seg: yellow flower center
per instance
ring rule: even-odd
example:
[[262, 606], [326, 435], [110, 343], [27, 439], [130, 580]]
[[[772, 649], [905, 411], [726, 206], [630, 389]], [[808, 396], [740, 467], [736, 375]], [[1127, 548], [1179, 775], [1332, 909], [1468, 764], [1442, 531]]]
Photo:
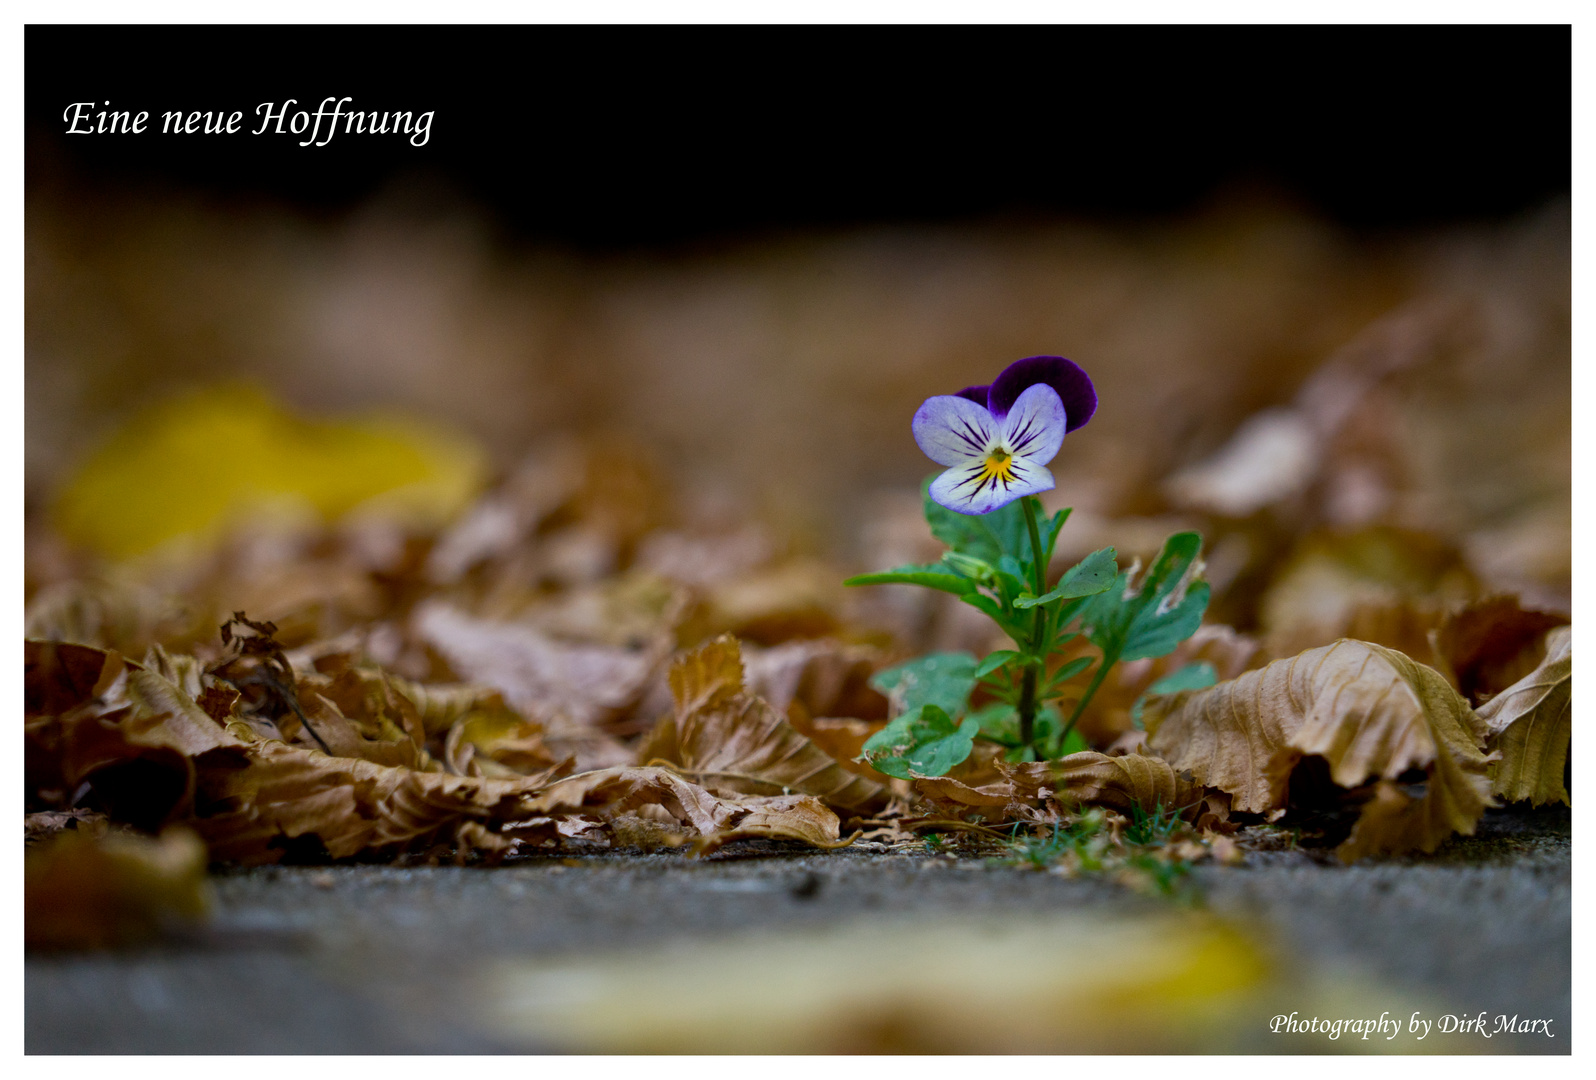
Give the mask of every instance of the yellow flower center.
[[985, 481], [994, 477], [1006, 483], [1013, 482], [1013, 456], [1000, 447], [993, 449], [986, 459], [980, 481]]

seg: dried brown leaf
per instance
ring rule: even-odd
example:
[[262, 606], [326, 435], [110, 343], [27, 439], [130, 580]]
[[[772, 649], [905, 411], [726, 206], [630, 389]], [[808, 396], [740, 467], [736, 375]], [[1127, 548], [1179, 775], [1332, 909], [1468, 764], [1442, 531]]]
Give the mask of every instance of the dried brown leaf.
[[430, 737], [446, 733], [459, 721], [471, 713], [480, 711], [493, 712], [506, 708], [500, 692], [490, 687], [471, 684], [441, 683], [423, 684], [388, 673], [385, 677], [393, 690], [410, 702], [420, 716], [425, 734]]
[[[552, 839], [591, 831], [623, 814], [648, 810], [663, 815], [709, 847], [743, 836], [783, 837], [825, 847], [839, 844], [837, 816], [811, 795], [721, 797], [663, 768], [617, 768], [558, 779], [559, 766], [534, 775], [505, 777], [460, 776], [381, 761], [381, 753], [415, 753], [409, 737], [352, 746], [359, 756], [335, 756], [261, 736], [241, 718], [218, 726], [178, 685], [110, 654], [29, 643], [29, 705], [63, 707], [63, 714], [30, 716], [27, 730], [30, 803], [48, 787], [59, 797], [86, 781], [94, 787], [136, 765], [137, 804], [110, 802], [111, 818], [151, 824], [178, 818], [200, 833], [217, 860], [256, 863], [277, 861], [288, 852], [342, 858], [363, 853], [394, 853], [438, 843], [502, 855], [516, 839]], [[328, 697], [316, 695], [317, 715], [339, 744], [366, 738]], [[352, 684], [342, 687], [344, 701], [363, 702]], [[519, 741], [511, 734], [487, 732], [483, 740]], [[564, 818], [584, 818], [565, 830]]]
[[1007, 818], [1015, 815], [1009, 810], [1016, 801], [1015, 785], [1011, 782], [972, 786], [954, 778], [944, 777], [916, 777], [912, 782], [913, 790], [939, 807], [961, 815], [971, 810], [1001, 810], [999, 817]]
[[1302, 538], [1260, 601], [1260, 617], [1269, 654], [1280, 659], [1343, 638], [1369, 640], [1420, 658], [1429, 656], [1428, 631], [1440, 624], [1448, 609], [1473, 597], [1479, 586], [1461, 552], [1446, 539], [1424, 532], [1382, 526], [1348, 530], [1326, 530]]
[[762, 699], [744, 691], [741, 654], [736, 638], [724, 635], [678, 660], [670, 671], [670, 684], [678, 705], [674, 715], [661, 720], [639, 751], [640, 761], [666, 760], [715, 791], [760, 795], [784, 795], [794, 792], [816, 796], [830, 806], [853, 813], [867, 813], [884, 805], [887, 797], [883, 785], [848, 771], [788, 723], [785, 717]]
[[291, 842], [315, 839], [332, 859], [369, 851], [398, 851], [432, 839], [468, 820], [484, 825], [521, 820], [541, 812], [536, 798], [548, 776], [503, 780], [457, 776], [322, 754], [316, 751], [266, 740], [251, 743], [246, 763], [240, 768], [200, 761], [199, 789], [208, 812], [191, 822], [211, 846], [214, 858], [245, 863], [273, 862], [282, 857]]
[[1548, 631], [1568, 623], [1567, 617], [1550, 612], [1524, 609], [1516, 597], [1496, 596], [1471, 604], [1447, 615], [1430, 640], [1438, 658], [1437, 668], [1449, 676], [1466, 699], [1477, 706], [1537, 668], [1546, 652], [1544, 640]]
[[1285, 809], [1292, 768], [1306, 755], [1323, 756], [1335, 783], [1349, 790], [1372, 780], [1395, 782], [1410, 770], [1425, 769], [1427, 785], [1423, 798], [1414, 799], [1390, 783], [1380, 788], [1338, 853], [1347, 861], [1378, 851], [1432, 850], [1454, 832], [1471, 833], [1489, 801], [1485, 755], [1479, 750], [1480, 721], [1442, 675], [1400, 653], [1368, 642], [1342, 640], [1207, 689], [1153, 700], [1146, 713], [1150, 747], [1178, 769], [1189, 770], [1198, 781], [1230, 793], [1236, 809], [1257, 813]]
[[1502, 756], [1491, 768], [1493, 792], [1513, 801], [1528, 800], [1535, 805], [1556, 801], [1567, 804], [1570, 796], [1563, 782], [1571, 735], [1571, 627], [1562, 627], [1546, 634], [1544, 659], [1534, 670], [1481, 706], [1478, 713], [1491, 739], [1488, 745]]
[[659, 649], [629, 649], [615, 646], [563, 643], [528, 625], [476, 618], [442, 601], [429, 601], [418, 608], [413, 619], [417, 632], [468, 680], [497, 689], [511, 706], [529, 718], [551, 723], [560, 717], [575, 725], [598, 725], [633, 704], [663, 655]]
[[526, 720], [506, 708], [495, 711], [473, 712], [459, 720], [450, 728], [445, 741], [445, 762], [450, 771], [463, 775], [479, 775], [503, 778], [548, 773], [562, 765], [544, 744], [542, 726]]
[[689, 618], [682, 630], [683, 641], [698, 641], [715, 634], [728, 632], [761, 645], [772, 646], [795, 639], [827, 637], [840, 631], [843, 594], [836, 570], [814, 560], [800, 559], [757, 570], [710, 586], [699, 609]]
[[683, 827], [701, 838], [701, 847], [714, 847], [734, 838], [757, 837], [796, 839], [820, 847], [840, 847], [838, 817], [816, 798], [806, 795], [721, 797], [665, 768], [644, 766], [616, 768], [581, 774], [551, 784], [533, 800], [540, 814], [592, 812], [607, 822], [645, 807], [660, 807]]
[[881, 662], [880, 651], [871, 647], [823, 639], [791, 641], [767, 650], [745, 645], [743, 655], [748, 690], [784, 712], [794, 703], [799, 703], [809, 716], [886, 720], [888, 709], [887, 698], [868, 684]]
[[1201, 804], [1206, 789], [1181, 775], [1165, 760], [1138, 754], [1113, 757], [1086, 750], [1051, 761], [1030, 762], [1002, 768], [1013, 780], [1017, 791], [1033, 796], [1047, 790], [1062, 801], [1102, 806], [1128, 814], [1133, 805], [1150, 814], [1158, 810], [1179, 811], [1190, 817]]

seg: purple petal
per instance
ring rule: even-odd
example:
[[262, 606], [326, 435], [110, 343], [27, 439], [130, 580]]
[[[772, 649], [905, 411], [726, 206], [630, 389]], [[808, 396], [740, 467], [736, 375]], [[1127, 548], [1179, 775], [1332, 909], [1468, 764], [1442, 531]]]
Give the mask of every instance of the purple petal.
[[986, 385], [967, 387], [957, 392], [954, 396], [961, 397], [987, 408], [990, 387]]
[[1012, 479], [1004, 481], [995, 476], [982, 476], [986, 472], [984, 460], [978, 460], [950, 468], [932, 481], [928, 491], [932, 499], [949, 510], [968, 515], [987, 514], [1023, 496], [1051, 490], [1055, 485], [1054, 478], [1048, 470], [1038, 465], [1015, 462]]
[[1047, 383], [1035, 383], [1021, 393], [1003, 422], [1002, 431], [1003, 443], [1017, 460], [1027, 460], [1038, 466], [1046, 465], [1058, 452], [1066, 432], [1066, 411], [1058, 395]]
[[939, 395], [927, 399], [917, 411], [912, 422], [913, 436], [923, 452], [938, 464], [946, 466], [960, 465], [981, 456], [997, 434], [997, 424], [986, 408], [965, 398], [953, 395]]
[[1003, 420], [1027, 387], [1040, 383], [1051, 386], [1062, 402], [1067, 419], [1066, 432], [1074, 431], [1084, 425], [1093, 415], [1097, 406], [1097, 397], [1091, 380], [1081, 368], [1066, 358], [1053, 356], [1037, 356], [1020, 360], [1008, 366], [990, 386], [988, 407], [994, 417]]

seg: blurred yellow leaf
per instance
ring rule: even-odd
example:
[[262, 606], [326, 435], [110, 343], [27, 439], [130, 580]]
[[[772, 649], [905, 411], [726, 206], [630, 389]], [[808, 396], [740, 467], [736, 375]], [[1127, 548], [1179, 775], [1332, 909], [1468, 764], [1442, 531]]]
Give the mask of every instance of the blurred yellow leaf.
[[25, 859], [25, 939], [29, 949], [95, 948], [136, 943], [155, 936], [170, 925], [203, 918], [209, 907], [206, 846], [190, 830], [174, 827], [157, 839], [133, 834], [94, 835], [69, 830], [27, 852]]
[[1480, 707], [1478, 712], [1493, 740], [1492, 747], [1501, 754], [1501, 761], [1492, 765], [1493, 792], [1513, 801], [1529, 799], [1536, 806], [1553, 800], [1567, 804], [1570, 796], [1563, 782], [1571, 735], [1571, 682], [1572, 664], [1571, 627], [1561, 627], [1546, 634], [1546, 656], [1536, 669]]
[[[1453, 832], [1471, 833], [1490, 800], [1480, 720], [1441, 674], [1400, 653], [1371, 643], [1343, 640], [1267, 666], [1211, 688], [1152, 699], [1145, 714], [1150, 747], [1178, 769], [1190, 769], [1196, 780], [1231, 793], [1235, 810], [1267, 812], [1286, 808], [1291, 770], [1305, 755], [1323, 756], [1335, 783], [1348, 790], [1377, 779], [1375, 795], [1338, 852], [1346, 862], [1377, 851], [1433, 850]], [[1409, 770], [1426, 770], [1427, 791], [1415, 800], [1394, 783]]]
[[[578, 1053], [800, 1053], [1061, 1053], [1164, 1052], [1225, 1047], [1252, 1015], [1267, 1015], [1260, 997], [1271, 985], [1272, 961], [1257, 944], [1217, 920], [1180, 914], [1126, 919], [1077, 912], [992, 919], [855, 920], [839, 925], [621, 950], [566, 961], [506, 962], [483, 979], [482, 1015], [499, 1035], [538, 1047]], [[774, 993], [753, 989], [774, 977]]]
[[257, 389], [242, 385], [223, 385], [162, 401], [132, 418], [80, 467], [61, 492], [55, 507], [57, 524], [70, 540], [117, 559], [139, 555], [183, 535], [208, 540], [237, 522], [272, 513], [337, 519], [357, 510], [387, 515], [420, 525], [437, 526], [464, 507], [480, 487], [486, 466], [481, 452], [468, 442], [413, 421], [396, 418], [306, 420], [290, 414]]

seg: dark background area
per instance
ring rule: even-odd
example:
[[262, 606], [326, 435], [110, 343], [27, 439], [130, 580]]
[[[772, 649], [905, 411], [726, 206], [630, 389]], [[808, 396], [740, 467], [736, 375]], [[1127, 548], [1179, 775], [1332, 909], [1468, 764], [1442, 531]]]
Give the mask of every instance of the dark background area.
[[[341, 212], [384, 190], [444, 188], [488, 208], [512, 237], [596, 249], [672, 244], [767, 230], [1062, 215], [1119, 218], [1182, 213], [1229, 190], [1267, 191], [1351, 228], [1388, 228], [1510, 216], [1569, 190], [1571, 147], [1571, 32], [1569, 27], [1231, 28], [1016, 27], [1012, 28], [182, 27], [30, 27], [26, 31], [27, 182], [92, 195], [172, 189], [209, 198], [279, 200], [308, 212]], [[294, 98], [309, 111], [327, 95], [354, 97], [349, 109], [436, 111], [428, 146], [416, 148], [401, 137], [340, 135], [325, 147], [301, 147], [289, 134], [254, 136], [257, 104]], [[75, 100], [152, 112], [152, 130], [142, 135], [65, 136], [62, 112]], [[244, 110], [243, 134], [160, 135], [160, 113], [176, 109]]]

